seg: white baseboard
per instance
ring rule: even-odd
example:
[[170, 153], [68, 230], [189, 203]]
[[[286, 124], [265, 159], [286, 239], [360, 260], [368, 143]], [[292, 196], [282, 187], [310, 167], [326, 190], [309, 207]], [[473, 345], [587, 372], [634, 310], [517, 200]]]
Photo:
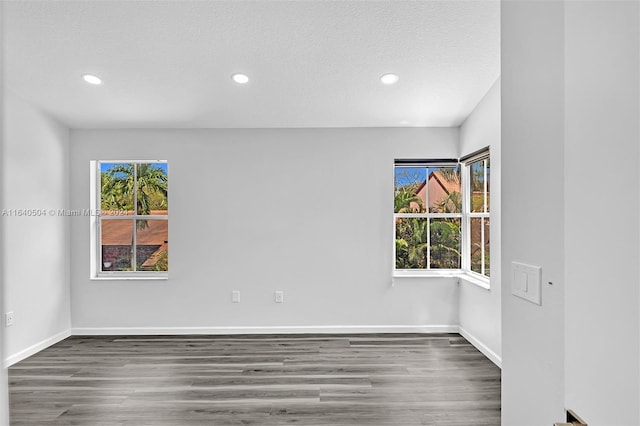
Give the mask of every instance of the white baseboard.
[[293, 334], [318, 333], [342, 333], [346, 334], [353, 333], [458, 333], [459, 326], [455, 325], [379, 325], [375, 326], [363, 325], [337, 326], [235, 326], [213, 327], [86, 327], [73, 328], [71, 331], [72, 335], [177, 335], [200, 334]]
[[44, 349], [61, 341], [72, 335], [71, 329], [59, 333], [53, 336], [43, 340], [23, 350], [11, 355], [6, 358], [4, 363], [4, 367], [7, 368], [18, 362], [23, 360], [39, 352]]
[[458, 327], [458, 333], [466, 339], [475, 347], [488, 358], [497, 366], [502, 369], [502, 361], [501, 356], [496, 353], [492, 350], [486, 345], [462, 327]]

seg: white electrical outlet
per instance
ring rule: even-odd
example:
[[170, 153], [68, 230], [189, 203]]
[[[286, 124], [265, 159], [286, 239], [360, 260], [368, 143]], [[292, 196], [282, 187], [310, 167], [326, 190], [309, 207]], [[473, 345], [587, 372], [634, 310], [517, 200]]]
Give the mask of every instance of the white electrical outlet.
[[232, 302], [235, 303], [240, 303], [240, 291], [236, 290], [234, 291], [232, 291]]
[[283, 303], [284, 301], [284, 296], [283, 291], [276, 291], [275, 294], [275, 302], [278, 303]]
[[12, 311], [5, 313], [5, 326], [8, 327], [13, 325], [14, 319], [14, 315], [13, 311]]

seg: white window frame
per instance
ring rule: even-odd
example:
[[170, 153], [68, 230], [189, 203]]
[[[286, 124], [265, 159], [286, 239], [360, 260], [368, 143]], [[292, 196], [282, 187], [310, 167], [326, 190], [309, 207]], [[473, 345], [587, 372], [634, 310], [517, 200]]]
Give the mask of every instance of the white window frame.
[[[488, 285], [490, 284], [490, 277], [485, 275], [485, 267], [484, 244], [481, 245], [481, 258], [482, 260], [480, 273], [471, 270], [471, 218], [490, 219], [490, 207], [488, 212], [486, 206], [490, 206], [488, 197], [490, 197], [490, 181], [488, 174], [490, 172], [486, 165], [486, 161], [490, 159], [490, 153], [488, 149], [484, 149], [460, 160], [463, 168], [462, 179], [463, 190], [462, 208], [464, 217], [463, 232], [463, 254], [462, 271], [468, 279]], [[484, 186], [483, 190], [484, 200], [484, 212], [471, 212], [471, 165], [480, 161], [485, 161], [484, 174]], [[480, 238], [484, 243], [485, 231], [485, 227], [481, 225], [481, 234]]]
[[[102, 216], [100, 212], [101, 198], [101, 163], [151, 164], [168, 164], [167, 160], [91, 160], [90, 165], [90, 275], [91, 280], [166, 280], [169, 276], [169, 271], [103, 271], [101, 267], [102, 259], [101, 232], [101, 220], [108, 220], [123, 219], [119, 216]], [[164, 215], [140, 215], [134, 210], [133, 215], [127, 215], [127, 219], [131, 219], [133, 223], [133, 247], [136, 247], [135, 221], [140, 219], [145, 220], [169, 220], [168, 212]], [[135, 265], [136, 249], [132, 253], [132, 261]], [[136, 195], [136, 188], [134, 184], [134, 200]]]
[[[393, 248], [392, 267], [394, 277], [449, 277], [458, 276], [461, 269], [432, 268], [429, 266], [423, 269], [396, 269], [396, 219], [401, 218], [423, 218], [428, 220], [428, 225], [430, 228], [430, 220], [444, 218], [459, 218], [461, 223], [461, 228], [463, 225], [463, 213], [432, 213], [428, 211], [428, 206], [425, 206], [425, 213], [393, 213]], [[415, 167], [434, 168], [459, 167], [462, 173], [461, 165], [456, 159], [451, 160], [415, 160], [415, 162], [407, 162], [399, 163], [403, 160], [394, 160], [394, 187], [395, 185], [395, 170], [399, 167]], [[427, 256], [430, 265], [431, 254], [430, 233], [427, 233], [427, 240], [428, 252]], [[425, 183], [426, 199], [429, 200], [428, 187], [428, 172]], [[463, 242], [461, 234], [461, 252]]]

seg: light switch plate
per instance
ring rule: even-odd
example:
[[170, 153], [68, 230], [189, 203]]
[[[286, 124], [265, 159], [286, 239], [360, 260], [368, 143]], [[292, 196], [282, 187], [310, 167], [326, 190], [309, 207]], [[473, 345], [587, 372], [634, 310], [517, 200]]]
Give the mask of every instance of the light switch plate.
[[511, 280], [512, 294], [535, 304], [541, 305], [541, 267], [529, 265], [518, 262], [512, 262], [511, 269]]

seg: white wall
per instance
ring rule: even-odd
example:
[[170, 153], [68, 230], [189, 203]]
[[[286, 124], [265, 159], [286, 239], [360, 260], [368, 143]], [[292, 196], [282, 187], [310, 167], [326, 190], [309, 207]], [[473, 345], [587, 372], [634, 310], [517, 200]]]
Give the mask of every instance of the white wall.
[[[68, 335], [70, 328], [69, 247], [69, 229], [67, 219], [53, 216], [23, 217], [2, 215], [3, 241], [2, 278], [4, 285], [3, 312], [14, 311], [14, 326], [5, 330], [5, 354], [10, 361], [32, 353]], [[2, 205], [4, 209], [55, 209], [67, 207], [69, 198], [68, 185], [68, 130], [12, 93], [6, 88], [4, 96], [4, 123], [2, 169]]]
[[[4, 362], [5, 356], [5, 329], [0, 323], [0, 426], [9, 425], [8, 379], [7, 370]], [[4, 99], [4, 68], [1, 64], [4, 64], [4, 2], [0, 2], [0, 95], [0, 99]], [[2, 135], [2, 139], [0, 139], [0, 163], [4, 155], [4, 143], [5, 125], [4, 102], [0, 102], [0, 135]], [[2, 223], [0, 220], [0, 270], [4, 270], [4, 260], [2, 254], [4, 250], [4, 231], [2, 228]], [[0, 273], [0, 297], [4, 300], [4, 280]], [[0, 209], [3, 208], [3, 203], [2, 188], [0, 185]]]
[[490, 234], [491, 248], [490, 257], [492, 261], [491, 268], [491, 289], [487, 290], [461, 279], [459, 304], [461, 332], [485, 350], [492, 359], [499, 364], [502, 350], [501, 333], [501, 287], [500, 212], [501, 208], [500, 199], [500, 148], [501, 134], [500, 83], [498, 79], [492, 87], [460, 128], [460, 156], [464, 155], [489, 146], [491, 154], [491, 185], [495, 190], [491, 192], [491, 225]]
[[[563, 313], [564, 263], [564, 218], [563, 79], [564, 75], [563, 4], [557, 1], [542, 2], [534, 1], [503, 1], [501, 7], [502, 162], [502, 229], [502, 423], [509, 426], [526, 425], [549, 425], [564, 419], [564, 317]], [[542, 305], [538, 306], [512, 295], [510, 270], [513, 260], [542, 267]]]
[[640, 33], [639, 3], [635, 1], [618, 2], [602, 1], [566, 1], [565, 6], [565, 218], [565, 277], [566, 407], [574, 409], [591, 425], [639, 425], [640, 383], [638, 379], [640, 369], [639, 326], [640, 227], [638, 222], [640, 178], [638, 165], [640, 138]]
[[[539, 425], [564, 420], [563, 408], [573, 409], [590, 425], [640, 425], [640, 347], [639, 288], [640, 225], [637, 218], [640, 205], [640, 175], [638, 171], [640, 128], [640, 10], [637, 1], [597, 1], [502, 2], [502, 145], [503, 325], [503, 423]], [[512, 259], [543, 266], [543, 306], [530, 305], [510, 295], [509, 263]]]
[[[458, 129], [293, 129], [279, 130], [71, 130], [71, 208], [89, 208], [89, 160], [162, 158], [169, 161], [170, 197], [170, 279], [166, 281], [89, 281], [89, 227], [87, 218], [72, 218], [71, 263], [72, 321], [75, 332], [110, 332], [116, 329], [124, 332], [183, 331], [219, 331], [273, 329], [282, 326], [294, 331], [314, 330], [307, 327], [349, 326], [353, 329], [440, 330], [458, 324], [458, 287], [455, 279], [396, 278], [396, 285], [391, 287], [392, 245], [393, 160], [397, 157], [456, 157], [458, 153]], [[285, 304], [274, 304], [274, 290], [284, 290]], [[231, 304], [231, 290], [241, 290], [241, 304]]]

